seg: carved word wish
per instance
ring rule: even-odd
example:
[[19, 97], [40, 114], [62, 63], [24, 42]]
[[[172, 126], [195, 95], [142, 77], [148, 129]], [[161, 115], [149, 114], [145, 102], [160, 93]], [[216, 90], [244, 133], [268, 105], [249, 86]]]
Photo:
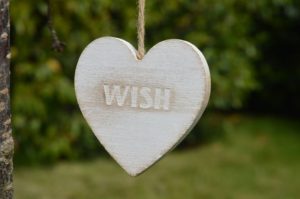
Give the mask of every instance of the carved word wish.
[[125, 85], [127, 86], [116, 85], [112, 85], [104, 84], [103, 86], [105, 101], [106, 105], [111, 106], [116, 105], [120, 107], [126, 106], [130, 106], [131, 108], [152, 109], [159, 110], [163, 110], [167, 111], [170, 107], [171, 90], [167, 88], [151, 88], [142, 86], [142, 87], [137, 86], [133, 86]]

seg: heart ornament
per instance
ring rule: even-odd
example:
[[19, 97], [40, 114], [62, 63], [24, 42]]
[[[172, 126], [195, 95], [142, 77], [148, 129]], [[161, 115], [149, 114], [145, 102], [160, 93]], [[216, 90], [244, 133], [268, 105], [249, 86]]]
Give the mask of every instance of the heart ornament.
[[207, 63], [201, 52], [191, 43], [181, 40], [174, 39], [162, 41], [149, 50], [142, 60], [137, 59], [136, 51], [132, 45], [121, 39], [110, 37], [104, 37], [91, 42], [83, 52], [78, 62], [75, 74], [75, 84], [76, 96], [82, 113], [99, 141], [113, 158], [132, 176], [138, 175], [156, 162], [165, 154], [176, 146], [191, 130], [200, 118], [206, 107], [210, 96], [210, 75]]

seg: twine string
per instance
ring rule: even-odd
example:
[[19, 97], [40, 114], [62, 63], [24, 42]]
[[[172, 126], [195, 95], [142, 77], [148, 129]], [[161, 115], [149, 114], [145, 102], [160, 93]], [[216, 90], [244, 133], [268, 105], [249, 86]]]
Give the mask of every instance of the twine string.
[[138, 15], [137, 30], [138, 48], [137, 54], [137, 58], [141, 60], [144, 57], [145, 53], [145, 46], [144, 42], [145, 38], [145, 0], [138, 0]]

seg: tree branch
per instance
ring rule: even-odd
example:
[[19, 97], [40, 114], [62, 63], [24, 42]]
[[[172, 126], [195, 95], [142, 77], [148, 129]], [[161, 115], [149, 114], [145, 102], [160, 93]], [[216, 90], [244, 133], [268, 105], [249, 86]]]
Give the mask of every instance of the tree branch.
[[52, 37], [52, 47], [55, 51], [60, 52], [64, 51], [65, 43], [61, 42], [58, 36], [53, 24], [52, 13], [51, 0], [46, 0], [48, 9], [47, 15], [48, 21], [47, 23]]

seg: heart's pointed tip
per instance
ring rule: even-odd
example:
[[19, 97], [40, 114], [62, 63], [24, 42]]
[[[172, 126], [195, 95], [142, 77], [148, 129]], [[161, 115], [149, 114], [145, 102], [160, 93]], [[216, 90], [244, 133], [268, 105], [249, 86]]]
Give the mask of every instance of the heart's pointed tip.
[[131, 173], [127, 172], [128, 175], [132, 177], [136, 177], [140, 174], [138, 173]]
[[129, 176], [130, 175], [132, 177], [136, 177], [140, 175], [143, 171], [131, 171], [125, 170]]
[[130, 175], [132, 177], [136, 177], [143, 173], [146, 169], [138, 169], [128, 168], [124, 168], [124, 169], [128, 175]]

